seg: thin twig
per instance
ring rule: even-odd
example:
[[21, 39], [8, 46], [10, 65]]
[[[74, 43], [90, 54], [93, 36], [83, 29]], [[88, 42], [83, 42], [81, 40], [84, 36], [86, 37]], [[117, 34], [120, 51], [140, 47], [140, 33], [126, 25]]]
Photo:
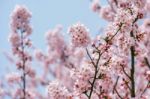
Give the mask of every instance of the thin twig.
[[113, 94], [114, 92], [116, 87], [119, 79], [119, 76], [118, 76], [113, 89]]
[[86, 50], [87, 54], [90, 59], [92, 64], [93, 64], [94, 68], [96, 66], [90, 54], [89, 53], [88, 49], [86, 47]]
[[146, 86], [141, 95], [141, 96], [145, 93], [147, 89], [150, 84], [150, 82], [149, 80]]
[[121, 95], [119, 93], [116, 88], [117, 84], [118, 84], [119, 76], [118, 76], [113, 89], [113, 93], [116, 92], [116, 93], [120, 99], [123, 99]]
[[21, 47], [22, 53], [21, 51], [22, 55], [22, 61], [23, 65], [22, 63], [23, 69], [22, 67], [23, 71], [22, 77], [23, 83], [23, 98], [21, 99], [26, 99], [26, 74], [25, 70], [26, 70], [25, 66], [26, 60], [24, 54], [24, 40], [23, 33], [25, 32], [21, 32]]
[[147, 63], [147, 65], [150, 70], [150, 64], [147, 58], [146, 57], [144, 58], [146, 65]]
[[120, 25], [118, 29], [114, 35], [109, 39], [106, 41], [107, 43], [111, 41], [118, 33], [120, 31], [123, 24], [124, 23], [120, 23]]
[[122, 97], [117, 90], [116, 88], [115, 91], [120, 99], [124, 99]]
[[97, 77], [98, 71], [98, 66], [101, 55], [100, 51], [99, 54], [98, 52], [99, 56], [96, 63], [95, 68], [95, 70], [94, 79], [93, 79], [91, 87], [90, 92], [88, 99], [91, 99], [92, 94], [94, 89], [94, 85]]
[[131, 78], [126, 72], [123, 66], [121, 65], [119, 66], [121, 66], [124, 73], [131, 81]]

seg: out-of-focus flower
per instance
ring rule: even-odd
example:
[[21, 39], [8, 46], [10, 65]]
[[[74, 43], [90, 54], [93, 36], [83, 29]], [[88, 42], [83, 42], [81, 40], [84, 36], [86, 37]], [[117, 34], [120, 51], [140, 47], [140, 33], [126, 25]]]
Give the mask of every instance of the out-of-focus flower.
[[16, 33], [12, 33], [9, 35], [9, 39], [8, 39], [12, 46], [19, 46], [20, 44], [20, 38], [18, 34]]
[[45, 57], [46, 58], [44, 54], [43, 54], [41, 50], [35, 50], [34, 54], [37, 60], [40, 61], [44, 61]]
[[17, 5], [12, 13], [11, 17], [11, 21], [10, 25], [11, 23], [11, 28], [13, 33], [17, 33], [18, 31], [19, 30], [21, 31], [19, 32], [23, 32], [27, 35], [30, 35], [32, 33], [32, 29], [29, 23], [30, 22], [31, 14], [25, 6], [23, 6]]
[[99, 0], [93, 0], [91, 5], [91, 9], [95, 12], [98, 12], [98, 14], [101, 8], [100, 3], [99, 5]]
[[111, 8], [110, 6], [105, 6], [101, 8], [100, 15], [102, 18], [108, 21], [113, 21], [114, 17], [114, 13]]
[[140, 8], [144, 8], [145, 4], [146, 4], [146, 0], [133, 0], [134, 3], [136, 7]]
[[21, 76], [17, 73], [12, 73], [7, 75], [6, 74], [6, 78], [8, 82], [9, 83], [19, 83], [21, 80]]
[[62, 54], [62, 51], [66, 45], [65, 46], [65, 42], [62, 33], [61, 35], [62, 28], [63, 27], [59, 25], [57, 26], [52, 30], [48, 30], [50, 31], [46, 32], [46, 38], [49, 48], [48, 46], [48, 51], [51, 55], [51, 52], [57, 51], [55, 52], [60, 55]]

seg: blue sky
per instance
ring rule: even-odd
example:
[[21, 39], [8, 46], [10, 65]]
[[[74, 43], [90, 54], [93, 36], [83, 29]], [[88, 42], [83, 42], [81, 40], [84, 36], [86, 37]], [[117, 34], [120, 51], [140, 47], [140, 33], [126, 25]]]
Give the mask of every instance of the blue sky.
[[[90, 6], [90, 0], [0, 0], [0, 77], [5, 74], [5, 73], [8, 67], [12, 72], [14, 67], [15, 66], [11, 66], [7, 59], [3, 54], [4, 52], [11, 53], [11, 47], [9, 43], [8, 42], [8, 36], [10, 32], [9, 24], [10, 18], [10, 14], [14, 8], [17, 4], [21, 5], [25, 5], [32, 13], [32, 16], [31, 23], [33, 27], [33, 33], [31, 37], [32, 40], [34, 45], [38, 48], [45, 50], [46, 48], [46, 44], [44, 36], [45, 32], [53, 28], [58, 24], [62, 24], [63, 25], [63, 29], [64, 35], [67, 35], [67, 31], [68, 27], [69, 26], [79, 21], [84, 24], [90, 29], [91, 35], [95, 35], [98, 33], [98, 29], [101, 27], [107, 26], [106, 25], [105, 21], [101, 20], [98, 15], [91, 11]], [[107, 1], [103, 0], [103, 4]]]

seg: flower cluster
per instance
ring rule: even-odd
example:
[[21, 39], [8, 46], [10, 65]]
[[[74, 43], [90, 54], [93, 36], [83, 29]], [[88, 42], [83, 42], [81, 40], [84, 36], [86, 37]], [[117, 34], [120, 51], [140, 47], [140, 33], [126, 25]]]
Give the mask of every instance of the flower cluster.
[[8, 74], [6, 77], [6, 78], [9, 83], [12, 83], [17, 82], [15, 83], [20, 83], [21, 79], [20, 75], [16, 73], [10, 73], [12, 74]]
[[84, 25], [78, 22], [78, 23], [74, 25], [69, 28], [69, 32], [72, 38], [72, 42], [74, 46], [78, 46], [76, 47], [82, 46], [86, 47], [90, 42], [89, 31]]
[[91, 9], [95, 12], [99, 12], [101, 8], [100, 3], [99, 5], [99, 0], [93, 0], [92, 4], [91, 5]]
[[[6, 76], [9, 88], [11, 85], [12, 89], [10, 90], [4, 90], [5, 85], [0, 83], [0, 98], [3, 98], [7, 93], [7, 96], [16, 99], [16, 98], [27, 99], [72, 99], [128, 99], [132, 98], [139, 99], [148, 99], [150, 95], [150, 46], [150, 21], [148, 16], [150, 7], [148, 0], [107, 0], [108, 5], [102, 6], [99, 0], [92, 0], [91, 9], [107, 21], [108, 25], [105, 29], [101, 31], [104, 35], [99, 34], [93, 39], [90, 38], [89, 31], [86, 26], [79, 22], [69, 27], [68, 31], [71, 38], [71, 42], [69, 43], [65, 41], [62, 31], [62, 26], [59, 25], [52, 29], [46, 32], [46, 36], [47, 48], [46, 53], [39, 49], [35, 49], [35, 57], [32, 57], [31, 50], [28, 49], [32, 47], [31, 39], [30, 41], [29, 37], [32, 33], [32, 29], [30, 25], [31, 14], [26, 7], [17, 5], [11, 16], [11, 32], [9, 38], [12, 47], [12, 51], [15, 58], [17, 58], [13, 60], [17, 68], [18, 73], [13, 73]], [[36, 73], [36, 69], [32, 69], [31, 62], [35, 63], [39, 61], [38, 65], [42, 65], [41, 69]], [[39, 86], [41, 89], [41, 86], [45, 88], [47, 85], [47, 91], [48, 95], [44, 97], [42, 91], [38, 92]], [[32, 59], [37, 58], [36, 62]], [[57, 80], [50, 81], [54, 79]]]
[[[32, 44], [30, 39], [26, 37], [28, 36], [32, 33], [32, 29], [30, 25], [30, 23], [31, 13], [23, 6], [17, 5], [12, 13], [11, 18], [11, 32], [9, 38], [9, 42], [11, 43], [12, 47], [13, 54], [19, 56], [17, 57], [22, 57], [22, 47], [29, 46], [27, 47], [31, 47]], [[28, 53], [27, 52], [25, 56], [27, 57], [24, 59], [29, 59], [29, 60], [31, 59]]]
[[[31, 35], [32, 31], [32, 29], [30, 25], [31, 14], [25, 6], [17, 5], [11, 15], [11, 23], [10, 21], [11, 32], [9, 38], [9, 42], [11, 43], [12, 49], [12, 50], [14, 57], [16, 56], [15, 64], [17, 68], [21, 73], [19, 77], [16, 75], [14, 75], [8, 76], [8, 82], [16, 82], [20, 81], [23, 83], [18, 83], [21, 85], [20, 92], [23, 93], [18, 96], [14, 97], [15, 98], [19, 97], [25, 99], [27, 97], [28, 97], [26, 90], [26, 76], [33, 78], [35, 77], [35, 72], [31, 67], [31, 65], [32, 57], [29, 50], [27, 50], [27, 48], [31, 48], [32, 44], [30, 39], [29, 36]], [[15, 89], [18, 90], [20, 89]]]
[[48, 86], [48, 87], [47, 91], [48, 89], [48, 93], [51, 99], [70, 99], [71, 97], [68, 90], [67, 91], [66, 87], [62, 86], [56, 79], [56, 81], [50, 82]]
[[19, 32], [24, 32], [27, 34], [25, 35], [30, 35], [32, 33], [32, 29], [29, 23], [30, 22], [31, 14], [26, 7], [18, 5], [17, 5], [12, 13], [11, 17], [12, 19], [10, 25], [11, 23], [11, 28], [13, 33], [17, 33], [19, 29], [20, 31]]
[[83, 66], [78, 69], [74, 69], [70, 72], [71, 74], [71, 79], [72, 77], [75, 81], [74, 86], [75, 94], [78, 95], [79, 95], [89, 90], [91, 86], [89, 82], [91, 78], [92, 78], [94, 74], [94, 70], [92, 70], [92, 67], [88, 64], [82, 64]]

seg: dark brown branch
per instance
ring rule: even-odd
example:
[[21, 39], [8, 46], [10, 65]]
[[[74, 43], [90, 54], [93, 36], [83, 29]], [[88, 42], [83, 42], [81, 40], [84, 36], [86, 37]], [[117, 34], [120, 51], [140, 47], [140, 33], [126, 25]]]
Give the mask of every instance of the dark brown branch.
[[131, 90], [130, 85], [129, 87], [128, 83], [125, 83], [126, 85], [129, 89], [130, 90]]
[[96, 63], [95, 68], [95, 72], [93, 80], [91, 84], [91, 87], [90, 92], [88, 98], [89, 99], [91, 99], [92, 94], [94, 89], [94, 85], [97, 77], [98, 71], [98, 66], [101, 55], [99, 51], [98, 55], [99, 53], [99, 56]]
[[116, 88], [115, 91], [116, 93], [120, 99], [124, 99], [122, 97], [117, 90]]
[[83, 92], [87, 97], [89, 97], [87, 93], [87, 91]]
[[150, 64], [147, 58], [145, 57], [144, 59], [146, 64], [150, 70]]
[[[130, 69], [131, 73], [130, 71], [131, 75], [130, 78], [131, 76], [131, 88], [130, 93], [131, 91], [131, 97], [135, 97], [135, 79], [134, 81], [135, 77], [134, 79], [135, 69], [135, 47], [133, 46], [130, 47], [131, 57], [131, 71]], [[138, 15], [132, 23], [132, 27], [134, 24], [135, 23], [136, 23], [138, 19]], [[134, 33], [133, 35], [133, 30], [131, 30], [130, 35], [130, 37], [135, 38]]]
[[131, 78], [126, 72], [123, 66], [121, 65], [119, 66], [121, 66], [124, 73], [131, 81]]
[[145, 93], [148, 88], [149, 84], [150, 86], [150, 82], [149, 80], [146, 86], [141, 95], [141, 96]]
[[[86, 50], [87, 54], [95, 68], [95, 72], [93, 80], [91, 84], [92, 84], [91, 87], [90, 92], [88, 98], [89, 99], [91, 99], [92, 93], [94, 89], [94, 85], [97, 78], [98, 70], [98, 66], [100, 59], [100, 58], [105, 51], [101, 52], [99, 51], [97, 52], [99, 56], [97, 60], [96, 65], [94, 62], [88, 51], [87, 47]], [[106, 40], [107, 45], [117, 34], [121, 29], [121, 28], [123, 24], [124, 23], [121, 23], [117, 31], [116, 32], [111, 38]]]
[[119, 76], [118, 76], [113, 89], [113, 93], [115, 93], [116, 91], [116, 93], [120, 99], [123, 99], [121, 95], [119, 93], [116, 88], [117, 84], [118, 84]]
[[116, 87], [119, 79], [119, 76], [118, 76], [113, 89], [113, 94], [114, 92]]
[[131, 52], [131, 97], [135, 97], [135, 82], [134, 78], [135, 66], [134, 67], [135, 63], [135, 59], [134, 55], [135, 57], [134, 50], [134, 46], [131, 46], [130, 50]]

